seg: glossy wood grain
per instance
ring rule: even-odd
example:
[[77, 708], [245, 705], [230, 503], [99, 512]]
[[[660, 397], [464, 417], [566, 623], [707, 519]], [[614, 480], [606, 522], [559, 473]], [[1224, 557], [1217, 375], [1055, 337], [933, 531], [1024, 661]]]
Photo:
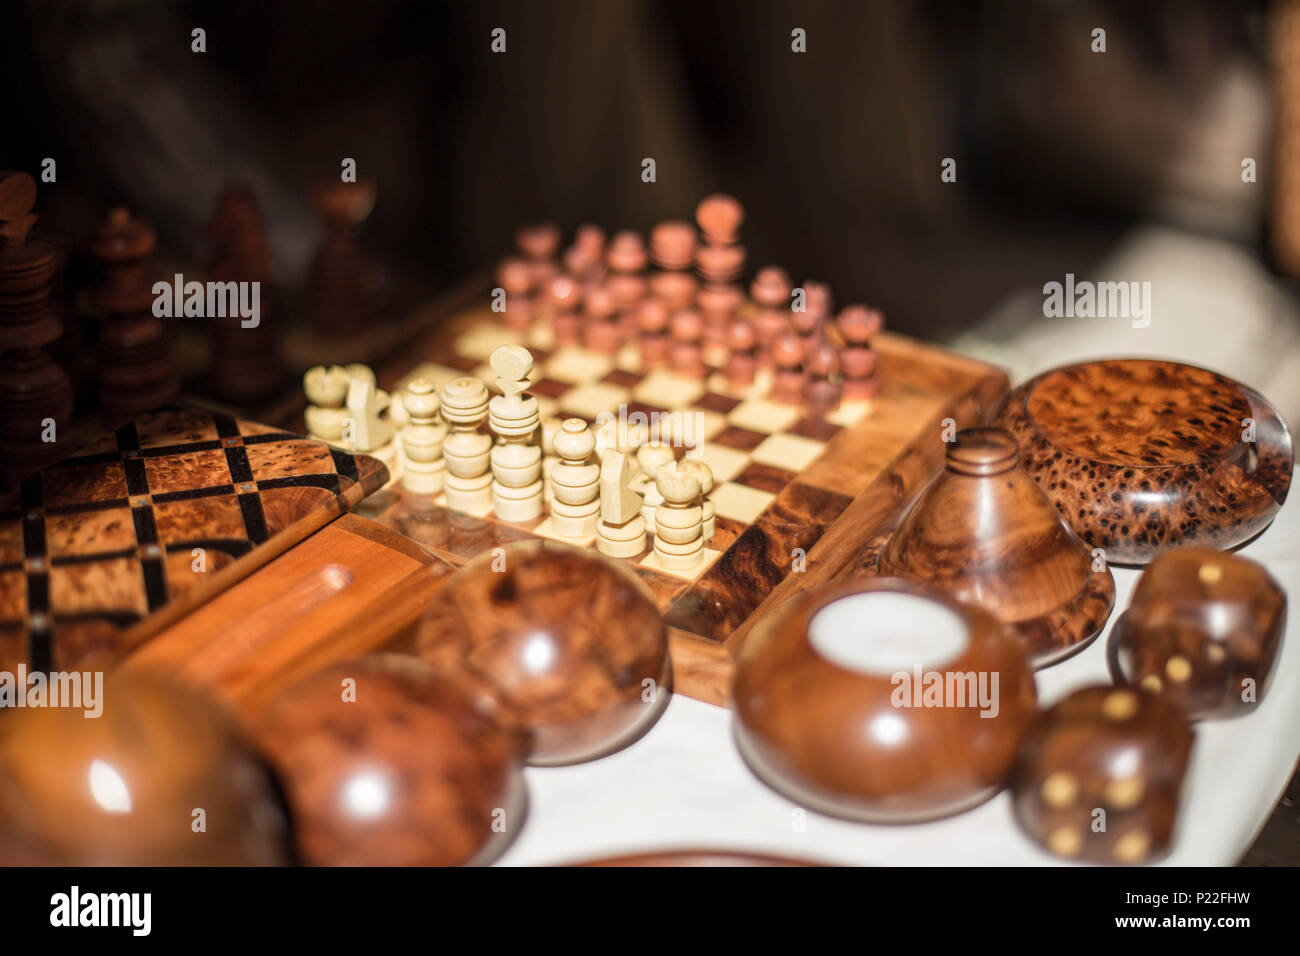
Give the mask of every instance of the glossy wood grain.
[[1144, 565], [1162, 551], [1180, 545], [1202, 545], [1228, 550], [1265, 529], [1288, 494], [1293, 466], [1292, 440], [1278, 414], [1255, 392], [1230, 379], [1202, 368], [1163, 361], [1115, 359], [1070, 366], [1047, 372], [1013, 391], [994, 422], [1012, 431], [1021, 446], [1025, 470], [1037, 481], [1065, 518], [1090, 546], [1104, 548], [1109, 562]]
[[[800, 804], [841, 816], [877, 822], [919, 821], [954, 813], [987, 799], [1001, 787], [1011, 767], [1019, 739], [1034, 717], [1036, 696], [1032, 673], [1019, 643], [986, 610], [959, 603], [919, 583], [902, 579], [874, 579], [801, 594], [759, 625], [739, 654], [734, 692], [735, 732], [742, 754], [761, 779]], [[821, 655], [808, 638], [812, 617], [839, 600], [870, 593], [899, 593], [921, 597], [953, 612], [967, 627], [965, 647], [940, 668], [944, 673], [998, 674], [996, 712], [984, 717], [976, 706], [899, 706], [893, 697], [898, 684], [891, 675], [851, 671]]]
[[267, 865], [293, 862], [288, 825], [273, 777], [219, 707], [191, 687], [153, 677], [112, 673], [103, 684], [102, 715], [87, 719], [82, 708], [50, 707], [6, 711], [0, 715], [0, 865], [128, 866], [223, 865]]
[[1143, 572], [1129, 607], [1112, 628], [1109, 643], [1111, 668], [1116, 681], [1164, 695], [1177, 702], [1194, 719], [1235, 716], [1253, 711], [1266, 693], [1283, 638], [1287, 603], [1285, 592], [1260, 564], [1240, 556], [1202, 548], [1180, 548], [1162, 554]]
[[413, 657], [379, 655], [326, 667], [280, 696], [254, 724], [254, 733], [285, 782], [303, 861], [317, 865], [455, 865], [484, 862], [500, 851], [522, 823], [524, 800], [518, 737], [501, 727], [468, 690], [436, 674]]
[[1012, 779], [1013, 803], [1019, 824], [1047, 851], [1067, 859], [1129, 864], [1154, 860], [1168, 852], [1194, 734], [1179, 706], [1165, 698], [1125, 688], [1095, 686], [1078, 689], [1043, 713], [1022, 741]]
[[415, 651], [441, 673], [450, 674], [494, 705], [504, 720], [530, 737], [529, 762], [546, 766], [588, 760], [625, 746], [647, 729], [667, 703], [671, 676], [667, 637], [657, 609], [647, 589], [620, 563], [588, 550], [541, 540], [515, 544], [475, 559], [458, 572], [433, 601], [419, 628]]
[[1009, 431], [982, 427], [960, 431], [946, 450], [946, 469], [907, 514], [879, 556], [879, 573], [917, 578], [962, 601], [980, 605], [1016, 632], [1034, 666], [1045, 666], [1081, 649], [1101, 631], [1114, 604], [1114, 579], [1103, 561], [1097, 571], [1089, 550], [1060, 517], [1044, 493], [1018, 465], [1019, 449]]

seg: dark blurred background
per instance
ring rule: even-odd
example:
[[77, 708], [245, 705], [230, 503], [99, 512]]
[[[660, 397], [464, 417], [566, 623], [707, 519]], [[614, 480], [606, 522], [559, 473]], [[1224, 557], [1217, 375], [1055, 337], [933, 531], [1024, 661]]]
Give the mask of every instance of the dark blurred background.
[[[1153, 220], [1259, 247], [1264, 233], [1270, 163], [1260, 162], [1260, 187], [1241, 189], [1240, 157], [1266, 158], [1270, 147], [1269, 6], [1262, 2], [904, 2], [653, 2], [646, 0], [457, 3], [121, 0], [32, 0], [9, 6], [0, 40], [6, 99], [2, 165], [37, 172], [44, 156], [58, 158], [58, 184], [41, 188], [39, 231], [86, 236], [110, 205], [123, 202], [154, 220], [162, 257], [202, 260], [204, 225], [223, 186], [236, 179], [254, 184], [270, 226], [279, 281], [301, 282], [321, 230], [307, 199], [311, 181], [337, 175], [343, 156], [379, 182], [379, 201], [365, 232], [369, 249], [398, 279], [430, 294], [501, 256], [518, 224], [539, 219], [645, 229], [661, 218], [688, 217], [702, 194], [725, 189], [745, 201], [751, 266], [772, 262], [832, 284], [839, 301], [865, 300], [884, 307], [894, 327], [936, 337], [971, 324], [1016, 286], [1087, 269], [1137, 220]], [[190, 30], [206, 29], [207, 53], [191, 53]], [[489, 51], [494, 27], [507, 30], [507, 53]], [[940, 162], [957, 160], [957, 183], [940, 182]], [[642, 158], [657, 162], [657, 183], [640, 181]], [[1091, 30], [1106, 29], [1107, 53], [1092, 53]], [[791, 30], [806, 30], [807, 53], [791, 52]]]

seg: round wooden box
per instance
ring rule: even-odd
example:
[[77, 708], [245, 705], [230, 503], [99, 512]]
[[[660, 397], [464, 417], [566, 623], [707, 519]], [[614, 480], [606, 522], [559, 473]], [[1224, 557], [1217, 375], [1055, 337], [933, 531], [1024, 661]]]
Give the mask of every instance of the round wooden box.
[[1234, 380], [1203, 368], [1165, 361], [1114, 358], [1059, 368], [1040, 375], [1009, 393], [994, 423], [1013, 432], [1021, 448], [1023, 468], [1036, 480], [1065, 519], [1092, 548], [1103, 548], [1107, 562], [1142, 565], [1170, 547], [1195, 544], [1230, 550], [1265, 529], [1287, 496], [1293, 467], [1293, 444], [1283, 420], [1261, 395]]

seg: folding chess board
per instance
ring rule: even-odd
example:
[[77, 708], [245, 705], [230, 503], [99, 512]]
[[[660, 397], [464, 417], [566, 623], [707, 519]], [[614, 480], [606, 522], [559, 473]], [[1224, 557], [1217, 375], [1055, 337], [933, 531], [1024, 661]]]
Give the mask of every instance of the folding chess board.
[[[531, 391], [538, 399], [542, 416], [579, 417], [594, 423], [602, 413], [650, 416], [691, 433], [683, 436], [713, 471], [717, 528], [700, 565], [687, 571], [668, 570], [656, 563], [651, 546], [627, 562], [648, 585], [671, 631], [677, 689], [719, 703], [725, 694], [731, 651], [766, 610], [799, 589], [824, 583], [852, 568], [874, 537], [890, 525], [941, 465], [945, 418], [962, 428], [982, 420], [1008, 388], [1005, 375], [993, 367], [886, 333], [872, 343], [880, 357], [881, 393], [868, 403], [845, 404], [825, 416], [769, 399], [762, 380], [743, 392], [729, 388], [716, 369], [703, 378], [681, 376], [668, 369], [643, 370], [633, 346], [610, 356], [577, 346], [555, 347], [544, 327], [518, 333], [486, 309], [462, 313], [379, 370], [381, 384], [394, 390], [419, 376], [437, 385], [469, 373], [495, 386], [488, 358], [499, 345], [520, 344], [529, 349], [535, 360]], [[470, 514], [448, 509], [441, 496], [415, 498], [394, 487], [374, 497], [361, 510], [454, 566], [513, 541], [555, 536], [546, 516], [524, 523], [504, 522], [490, 513]], [[676, 455], [687, 454], [686, 442], [674, 441]], [[591, 541], [561, 540], [595, 549]]]
[[167, 408], [92, 439], [76, 453], [24, 482], [18, 492], [0, 505], [0, 668], [12, 670], [19, 662], [38, 669], [65, 669], [117, 658], [145, 638], [295, 544], [382, 486], [389, 475], [376, 459], [341, 451], [281, 430], [200, 408]]

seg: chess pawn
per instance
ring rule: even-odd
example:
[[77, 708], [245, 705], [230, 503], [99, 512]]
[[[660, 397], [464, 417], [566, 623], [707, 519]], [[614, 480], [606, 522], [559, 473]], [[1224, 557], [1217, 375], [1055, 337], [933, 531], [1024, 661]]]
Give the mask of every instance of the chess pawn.
[[352, 379], [344, 368], [339, 366], [318, 366], [308, 370], [303, 379], [304, 392], [308, 402], [304, 415], [308, 438], [343, 447], [349, 447], [349, 443], [342, 437], [348, 412], [345, 406]]
[[802, 400], [805, 375], [802, 369], [803, 355], [803, 343], [800, 337], [792, 331], [788, 331], [777, 339], [772, 348], [771, 357], [776, 370], [775, 375], [772, 396], [775, 401], [791, 404], [799, 404]]
[[823, 339], [812, 344], [806, 355], [804, 366], [807, 376], [803, 391], [804, 402], [811, 410], [824, 415], [839, 406], [843, 389], [839, 379], [839, 354], [834, 345]]
[[652, 369], [662, 367], [668, 363], [669, 339], [665, 332], [668, 326], [669, 316], [667, 308], [660, 300], [648, 299], [637, 308], [636, 319], [642, 364], [644, 369]]
[[755, 352], [757, 341], [753, 326], [747, 319], [737, 318], [729, 325], [727, 342], [729, 353], [724, 372], [728, 386], [738, 389], [750, 387], [754, 382], [757, 368], [757, 358]]
[[441, 390], [442, 415], [451, 430], [443, 444], [443, 457], [446, 467], [444, 486], [447, 506], [454, 510], [472, 514], [484, 514], [492, 507], [490, 459], [492, 437], [477, 431], [489, 410], [489, 390], [480, 379], [464, 377], [447, 382]]
[[548, 287], [548, 299], [552, 312], [552, 324], [554, 335], [554, 345], [559, 346], [575, 344], [579, 341], [582, 325], [578, 310], [581, 299], [581, 287], [571, 276], [559, 275], [552, 279]]
[[516, 234], [516, 245], [528, 264], [532, 286], [544, 294], [550, 282], [554, 279], [558, 272], [555, 260], [560, 248], [561, 236], [559, 228], [554, 223], [546, 222], [539, 224], [522, 227]]
[[750, 293], [757, 307], [754, 316], [754, 329], [758, 346], [758, 360], [760, 367], [771, 367], [770, 350], [775, 341], [789, 327], [792, 287], [787, 273], [778, 267], [770, 266], [760, 269], [751, 285]]
[[859, 305], [849, 305], [841, 312], [838, 319], [839, 330], [846, 344], [840, 355], [840, 362], [843, 373], [843, 396], [845, 400], [858, 401], [869, 399], [878, 393], [879, 384], [876, 375], [877, 357], [869, 342], [883, 327], [883, 317], [879, 311]]
[[688, 570], [699, 565], [703, 558], [704, 539], [703, 532], [703, 509], [700, 503], [702, 492], [701, 475], [694, 467], [684, 467], [676, 461], [661, 465], [655, 475], [655, 485], [663, 500], [655, 509], [654, 553], [656, 562], [666, 569]]
[[703, 539], [707, 541], [711, 540], [716, 532], [716, 507], [713, 501], [708, 497], [714, 486], [713, 473], [707, 463], [700, 459], [686, 458], [679, 464], [683, 468], [692, 469], [699, 477], [701, 488], [701, 495], [700, 502], [701, 506]]
[[638, 234], [624, 230], [613, 237], [606, 254], [606, 259], [610, 272], [606, 281], [619, 313], [631, 313], [645, 297], [647, 289], [647, 281], [643, 274], [647, 264], [647, 256], [643, 240]]
[[505, 309], [503, 315], [506, 326], [519, 331], [527, 330], [532, 324], [535, 314], [534, 305], [530, 298], [532, 287], [532, 273], [528, 263], [519, 258], [508, 258], [499, 265], [497, 276], [499, 286], [505, 292]]
[[642, 474], [636, 487], [644, 493], [644, 503], [640, 511], [646, 523], [647, 533], [654, 533], [656, 507], [663, 502], [663, 496], [659, 493], [655, 480], [658, 469], [663, 465], [674, 460], [674, 454], [671, 448], [659, 441], [653, 441], [639, 448], [636, 453], [636, 460]]
[[601, 459], [600, 482], [600, 516], [597, 525], [597, 549], [610, 557], [634, 558], [644, 550], [646, 542], [646, 523], [641, 514], [642, 497], [633, 490], [634, 472], [634, 461], [627, 453], [612, 450], [605, 452]]
[[417, 379], [409, 383], [402, 395], [402, 404], [409, 422], [400, 434], [404, 461], [402, 485], [410, 494], [432, 496], [443, 489], [446, 470], [443, 451], [448, 427], [438, 419], [440, 400], [431, 382], [424, 379]]
[[525, 348], [507, 344], [494, 350], [489, 363], [498, 376], [498, 384], [503, 394], [492, 398], [489, 404], [489, 425], [499, 438], [490, 453], [493, 508], [497, 517], [507, 522], [526, 522], [541, 516], [544, 501], [541, 463], [542, 447], [529, 441], [541, 425], [537, 399], [523, 391], [531, 384], [527, 378], [533, 367], [533, 359]]
[[613, 321], [617, 308], [612, 294], [606, 285], [593, 286], [588, 292], [584, 302], [585, 321], [583, 327], [583, 344], [588, 348], [601, 353], [612, 355], [618, 351], [624, 338], [617, 323]]
[[553, 490], [550, 479], [555, 467], [559, 464], [560, 458], [555, 449], [554, 442], [562, 427], [564, 419], [554, 416], [542, 417], [539, 433], [542, 452], [542, 472], [544, 504], [549, 507], [553, 500]]
[[699, 313], [693, 310], [684, 310], [673, 315], [670, 324], [670, 334], [671, 338], [670, 359], [673, 370], [682, 375], [700, 377], [706, 375], [708, 370], [703, 360], [701, 341], [703, 330], [703, 321]]
[[561, 460], [552, 472], [551, 481], [554, 498], [551, 508], [552, 527], [556, 534], [570, 538], [586, 538], [595, 533], [600, 511], [600, 466], [589, 460], [596, 446], [595, 436], [583, 420], [571, 417], [565, 420], [554, 440], [555, 451]]

